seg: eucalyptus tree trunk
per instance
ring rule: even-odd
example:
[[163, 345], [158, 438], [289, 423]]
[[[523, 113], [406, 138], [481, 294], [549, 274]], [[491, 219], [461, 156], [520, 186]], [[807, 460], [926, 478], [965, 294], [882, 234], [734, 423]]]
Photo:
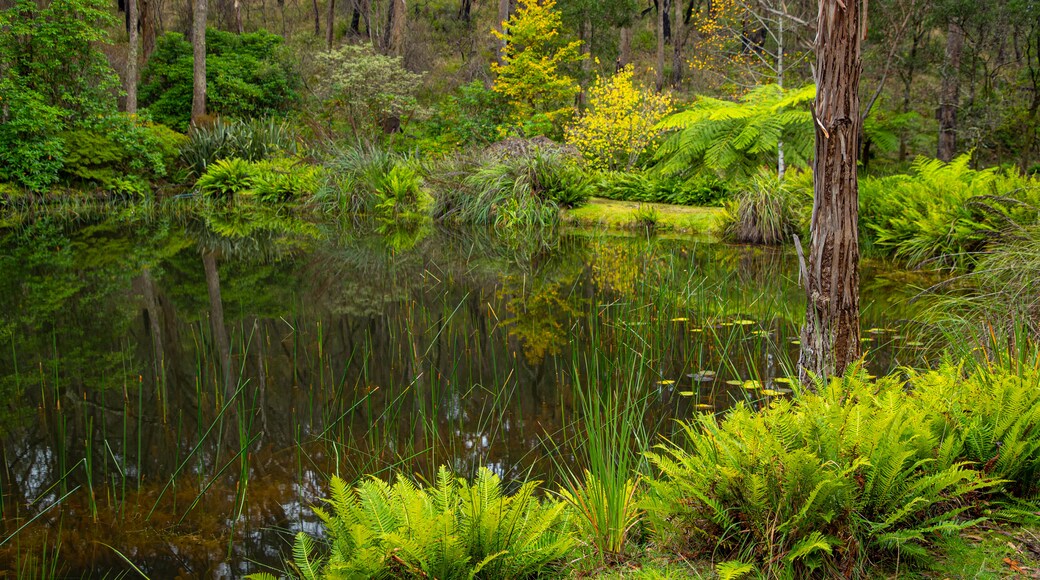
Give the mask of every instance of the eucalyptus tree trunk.
[[335, 12], [335, 0], [329, 0], [327, 18], [326, 41], [327, 49], [331, 50], [333, 46], [335, 34], [334, 28]]
[[948, 162], [953, 159], [956, 149], [957, 109], [960, 94], [959, 75], [961, 57], [964, 41], [964, 29], [952, 19], [948, 26], [945, 54], [945, 60], [942, 72], [942, 82], [938, 117], [940, 126], [937, 156], [940, 160]]
[[685, 34], [684, 26], [683, 7], [684, 3], [680, 0], [673, 0], [674, 8], [675, 9], [672, 24], [672, 38], [673, 44], [672, 67], [671, 82], [672, 86], [678, 89], [682, 83], [684, 70], [683, 57], [683, 49]]
[[194, 0], [192, 38], [194, 64], [193, 73], [193, 95], [191, 119], [193, 124], [198, 124], [206, 114], [206, 27], [208, 6], [206, 0]]
[[657, 91], [661, 91], [664, 86], [665, 44], [666, 44], [665, 34], [666, 4], [665, 0], [656, 0], [657, 6], [657, 42], [655, 87]]
[[[498, 12], [497, 21], [495, 27], [501, 33], [505, 33], [505, 26], [511, 15], [512, 8], [512, 4], [511, 0], [499, 0], [498, 5]], [[497, 59], [500, 65], [504, 63], [505, 50], [508, 42], [504, 38], [499, 40], [497, 47]]]
[[619, 55], [616, 69], [617, 68], [619, 70], [632, 62], [632, 51], [631, 44], [633, 31], [631, 26], [620, 28], [619, 45]]
[[137, 0], [127, 0], [127, 5], [129, 24], [129, 36], [126, 75], [126, 104], [125, 108], [126, 112], [132, 115], [137, 113], [138, 56], [139, 46], [139, 13]]
[[865, 0], [861, 4], [856, 0], [820, 0], [816, 45], [817, 63], [815, 68], [817, 95], [811, 110], [815, 121], [814, 197], [808, 265], [799, 254], [801, 273], [807, 295], [807, 314], [801, 337], [799, 377], [804, 384], [811, 385], [813, 376], [824, 379], [841, 374], [861, 357], [859, 318], [859, 275], [857, 153], [861, 124], [859, 90], [861, 67], [861, 43], [865, 30]]

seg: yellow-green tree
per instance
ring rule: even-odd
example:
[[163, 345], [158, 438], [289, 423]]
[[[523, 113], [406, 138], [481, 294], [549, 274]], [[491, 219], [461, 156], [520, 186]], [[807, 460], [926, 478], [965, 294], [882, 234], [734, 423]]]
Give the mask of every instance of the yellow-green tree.
[[660, 94], [638, 84], [633, 77], [633, 69], [630, 64], [611, 77], [598, 79], [589, 92], [589, 108], [585, 115], [567, 130], [567, 142], [575, 146], [590, 164], [598, 168], [610, 170], [631, 169], [641, 155], [663, 132], [657, 126], [673, 109], [671, 96]]
[[515, 14], [504, 23], [502, 31], [492, 30], [495, 36], [506, 43], [500, 63], [492, 63], [492, 70], [497, 75], [492, 89], [503, 97], [511, 109], [506, 125], [500, 128], [501, 133], [542, 134], [556, 134], [573, 112], [573, 102], [580, 89], [578, 82], [563, 70], [567, 66], [581, 61], [584, 57], [580, 53], [580, 41], [568, 42], [561, 37], [562, 18], [555, 8], [555, 0], [523, 0]]

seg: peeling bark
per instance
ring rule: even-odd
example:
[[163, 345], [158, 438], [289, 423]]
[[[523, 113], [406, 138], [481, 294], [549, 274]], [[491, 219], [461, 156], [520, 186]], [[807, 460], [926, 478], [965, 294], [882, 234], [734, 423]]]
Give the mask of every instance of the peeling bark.
[[821, 0], [818, 22], [816, 78], [817, 94], [812, 110], [816, 125], [816, 142], [814, 163], [814, 202], [808, 263], [801, 261], [801, 273], [807, 296], [807, 314], [801, 337], [799, 377], [804, 384], [811, 385], [813, 375], [823, 379], [844, 373], [848, 366], [857, 362], [861, 355], [859, 319], [859, 270], [857, 152], [861, 127], [859, 88], [861, 69], [861, 43], [865, 29], [863, 6], [855, 0]]

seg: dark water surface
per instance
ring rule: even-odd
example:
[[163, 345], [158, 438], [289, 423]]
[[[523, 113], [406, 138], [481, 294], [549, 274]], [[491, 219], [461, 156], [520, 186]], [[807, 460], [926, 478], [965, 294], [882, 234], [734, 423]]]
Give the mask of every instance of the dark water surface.
[[[559, 465], [579, 462], [570, 444], [574, 386], [607, 379], [588, 375], [590, 353], [637, 361], [653, 402], [647, 423], [666, 436], [674, 426], [669, 419], [722, 410], [738, 401], [762, 405], [791, 386], [777, 379], [797, 356], [797, 330], [804, 308], [792, 253], [692, 240], [568, 232], [548, 240], [498, 236], [487, 231], [431, 230], [412, 236], [363, 235], [349, 228], [300, 224], [256, 228], [245, 237], [222, 238], [227, 225], [169, 218], [68, 224], [48, 221], [0, 232], [0, 431], [3, 455], [0, 572], [10, 576], [106, 576], [128, 568], [120, 553], [153, 578], [234, 577], [280, 563], [293, 532], [318, 530], [309, 509], [322, 496], [328, 476], [402, 473], [426, 478], [442, 463], [465, 475], [486, 464], [509, 480], [531, 476], [556, 485]], [[925, 355], [906, 327], [916, 314], [911, 275], [867, 263], [863, 276], [864, 330], [868, 370], [879, 375]]]

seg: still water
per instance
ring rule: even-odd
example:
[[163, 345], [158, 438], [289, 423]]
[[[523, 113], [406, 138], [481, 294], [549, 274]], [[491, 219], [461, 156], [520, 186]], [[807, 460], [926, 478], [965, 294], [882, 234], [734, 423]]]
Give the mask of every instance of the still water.
[[[433, 229], [390, 236], [296, 222], [253, 228], [246, 236], [224, 237], [218, 224], [168, 217], [70, 223], [45, 220], [0, 232], [0, 447], [3, 453], [0, 573], [10, 576], [110, 577], [129, 568], [124, 557], [153, 578], [236, 577], [280, 564], [295, 531], [319, 532], [309, 508], [321, 499], [329, 473], [351, 479], [367, 474], [427, 477], [442, 463], [465, 475], [486, 464], [509, 480], [537, 478], [554, 487], [561, 466], [581, 462], [573, 446], [574, 388], [612, 387], [609, 381], [641, 380], [651, 401], [646, 423], [663, 437], [672, 432], [674, 419], [721, 411], [739, 401], [759, 406], [790, 391], [783, 377], [797, 354], [797, 330], [804, 308], [792, 253], [679, 238], [611, 235], [574, 231], [543, 237], [502, 236], [483, 230]], [[864, 332], [868, 371], [878, 374], [921, 361], [926, 348], [912, 336], [909, 322], [919, 315], [913, 287], [927, 282], [882, 264], [867, 263], [863, 274]], [[639, 367], [639, 372], [589, 373], [594, 356]]]

